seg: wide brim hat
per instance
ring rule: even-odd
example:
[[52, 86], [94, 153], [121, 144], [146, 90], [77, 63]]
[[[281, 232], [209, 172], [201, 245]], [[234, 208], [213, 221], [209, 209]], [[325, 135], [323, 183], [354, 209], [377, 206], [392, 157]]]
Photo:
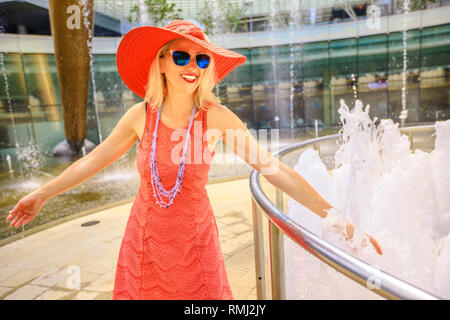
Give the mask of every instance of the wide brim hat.
[[215, 65], [214, 76], [216, 85], [236, 67], [247, 61], [245, 56], [229, 50], [216, 46], [209, 42], [207, 38], [199, 27], [190, 21], [175, 20], [164, 27], [144, 26], [135, 28], [129, 31], [122, 39], [117, 50], [116, 59], [119, 74], [122, 79], [128, 88], [139, 96], [144, 98], [146, 94], [146, 88], [150, 67], [160, 48], [169, 41], [180, 38], [186, 38], [201, 46], [212, 53]]

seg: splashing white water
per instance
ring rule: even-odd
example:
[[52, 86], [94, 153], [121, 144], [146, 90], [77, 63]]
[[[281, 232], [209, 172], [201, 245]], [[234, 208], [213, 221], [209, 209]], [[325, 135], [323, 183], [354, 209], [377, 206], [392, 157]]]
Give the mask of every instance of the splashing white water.
[[[335, 209], [325, 220], [289, 198], [289, 215], [298, 223], [338, 247], [362, 260], [420, 288], [444, 298], [450, 298], [450, 161], [450, 120], [435, 123], [435, 149], [429, 153], [420, 150], [410, 151], [408, 137], [400, 133], [398, 126], [391, 119], [381, 120], [378, 126], [370, 119], [368, 105], [364, 110], [361, 101], [357, 101], [351, 112], [342, 100], [339, 112], [343, 126], [339, 150], [335, 154], [335, 169], [329, 174], [316, 150], [308, 149], [303, 152], [295, 168]], [[288, 299], [372, 299], [378, 296], [327, 266], [285, 237], [286, 285]], [[355, 224], [356, 234], [353, 240], [348, 241], [331, 227], [331, 221], [336, 221], [336, 217], [345, 215]], [[378, 256], [371, 245], [362, 245], [365, 231], [377, 239], [383, 250], [383, 256]]]

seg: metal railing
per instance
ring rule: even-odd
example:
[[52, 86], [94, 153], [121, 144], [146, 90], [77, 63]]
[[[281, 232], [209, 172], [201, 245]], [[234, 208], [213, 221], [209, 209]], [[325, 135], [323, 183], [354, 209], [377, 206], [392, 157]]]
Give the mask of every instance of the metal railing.
[[[271, 202], [262, 190], [259, 179], [261, 174], [254, 169], [250, 176], [250, 187], [252, 195], [252, 204], [256, 278], [258, 299], [266, 299], [266, 286], [264, 264], [264, 255], [263, 222], [259, 211], [262, 211], [269, 220], [269, 238], [272, 299], [286, 299], [284, 261], [283, 233], [300, 246], [336, 270], [370, 290], [387, 299], [441, 299], [441, 298], [416, 287], [358, 259], [327, 242], [295, 222], [283, 212], [283, 192], [276, 188], [276, 205]], [[281, 160], [284, 155], [308, 146], [314, 146], [316, 150], [320, 148], [319, 143], [339, 138], [339, 133], [293, 144], [272, 154]], [[413, 146], [412, 132], [434, 131], [434, 125], [421, 126], [400, 128], [400, 132], [408, 133], [412, 149]], [[367, 285], [376, 277], [378, 285], [374, 286]]]

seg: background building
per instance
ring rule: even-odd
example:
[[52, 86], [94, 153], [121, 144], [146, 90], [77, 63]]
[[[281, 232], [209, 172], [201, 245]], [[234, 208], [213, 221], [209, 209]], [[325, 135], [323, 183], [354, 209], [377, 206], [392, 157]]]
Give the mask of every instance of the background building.
[[[180, 18], [193, 20], [206, 29], [212, 42], [243, 54], [248, 58], [247, 62], [233, 71], [215, 90], [222, 103], [230, 108], [251, 128], [280, 128], [282, 136], [312, 126], [317, 119], [321, 126], [339, 126], [338, 107], [341, 98], [350, 106], [356, 97], [371, 106], [372, 117], [400, 119], [402, 87], [406, 85], [407, 125], [448, 119], [450, 115], [450, 1], [423, 1], [406, 13], [401, 7], [402, 1], [295, 1], [281, 0], [217, 1], [167, 1], [182, 11], [178, 12]], [[0, 155], [13, 154], [17, 146], [35, 144], [43, 153], [48, 152], [64, 138], [59, 91], [52, 39], [50, 35], [47, 1], [0, 1], [0, 82]], [[96, 0], [94, 56], [91, 84], [95, 82], [95, 94], [90, 90], [87, 139], [96, 143], [107, 137], [125, 111], [140, 99], [124, 86], [118, 75], [115, 62], [115, 54], [122, 35], [132, 28], [153, 19], [144, 13], [145, 1], [118, 1]], [[406, 69], [406, 83], [401, 80]], [[136, 15], [136, 6], [142, 10]]]

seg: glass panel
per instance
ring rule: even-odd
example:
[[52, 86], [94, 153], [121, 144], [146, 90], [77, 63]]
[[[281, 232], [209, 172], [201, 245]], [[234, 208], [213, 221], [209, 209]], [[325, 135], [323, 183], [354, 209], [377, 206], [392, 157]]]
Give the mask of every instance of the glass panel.
[[324, 102], [329, 102], [329, 94], [327, 85], [329, 85], [328, 44], [325, 40], [324, 42], [308, 43], [303, 45], [303, 54], [304, 80], [303, 87], [305, 106], [305, 123], [310, 126], [314, 125], [315, 119], [319, 120], [319, 124], [323, 124], [324, 118]]
[[447, 40], [450, 39], [450, 24], [440, 26], [425, 28], [422, 31], [422, 41], [421, 45], [422, 55], [422, 59], [421, 63], [423, 69], [439, 67], [446, 67], [450, 66], [450, 42]]
[[270, 128], [273, 117], [272, 112], [269, 108], [272, 102], [272, 101], [268, 95], [269, 91], [269, 82], [272, 81], [272, 71], [271, 48], [267, 47], [255, 47], [250, 49], [251, 61], [251, 74], [252, 82], [251, 93], [253, 101], [254, 114], [253, 119], [253, 128], [257, 129], [264, 128]]
[[339, 122], [339, 117], [338, 110], [340, 106], [340, 100], [344, 99], [348, 106], [353, 105], [354, 95], [356, 94], [356, 87], [354, 88], [355, 94], [354, 93], [351, 85], [353, 80], [351, 79], [356, 79], [358, 73], [357, 56], [357, 39], [343, 39], [341, 40], [335, 40], [330, 42], [330, 74], [331, 72], [330, 88], [331, 110], [330, 110], [324, 114], [330, 117], [327, 123], [331, 125], [337, 125]]
[[31, 138], [31, 131], [28, 124], [30, 121], [30, 115], [28, 107], [28, 101], [27, 96], [26, 83], [23, 71], [22, 59], [20, 54], [8, 54], [0, 53], [0, 144], [0, 149], [12, 148], [8, 152], [13, 156], [15, 146], [17, 143], [21, 146], [27, 143]]
[[60, 95], [57, 69], [54, 55], [40, 54], [24, 54], [23, 57], [25, 74], [28, 88], [30, 103], [34, 121], [37, 122], [41, 121], [45, 122], [50, 121], [58, 121], [62, 120]]
[[358, 40], [358, 66], [359, 70], [358, 85], [358, 98], [362, 101], [364, 105], [370, 104], [370, 117], [385, 118], [387, 117], [387, 69], [387, 36], [383, 34], [384, 35], [379, 35], [363, 37]]
[[307, 43], [303, 45], [303, 55], [304, 73], [304, 77], [305, 81], [317, 81], [322, 82], [325, 74], [328, 75], [328, 43], [325, 41], [321, 42]]
[[448, 71], [450, 64], [450, 44], [448, 40], [450, 37], [450, 24], [440, 26], [425, 28], [422, 30], [421, 53], [421, 57], [420, 94], [420, 103], [419, 116], [421, 121], [431, 121], [444, 120], [450, 118], [450, 85], [447, 79]]
[[[95, 55], [93, 63], [94, 72], [91, 76], [90, 82], [87, 127], [87, 139], [100, 142], [98, 135], [98, 125], [100, 128], [103, 142], [116, 126], [118, 121], [124, 113], [124, 108], [122, 102], [122, 88], [120, 84], [122, 82], [118, 74], [115, 58], [115, 55]], [[129, 107], [143, 99], [139, 98], [138, 100], [134, 99], [131, 101]], [[93, 94], [93, 80], [95, 80], [95, 101]], [[95, 110], [96, 106], [98, 116], [100, 120], [100, 124], [98, 124]]]
[[402, 74], [403, 66], [403, 47], [402, 32], [397, 32], [388, 35], [388, 105], [388, 117], [392, 119], [395, 122], [399, 122], [399, 116], [402, 108], [401, 103]]
[[[61, 104], [57, 69], [54, 55], [44, 54], [23, 54], [23, 60], [26, 80], [28, 89], [30, 110], [32, 118], [32, 125], [37, 138], [37, 142], [41, 150], [49, 152], [60, 142], [65, 139], [64, 126]], [[50, 127], [52, 135], [47, 134]]]
[[3, 60], [3, 63], [0, 67], [1, 78], [0, 81], [0, 104], [2, 108], [2, 112], [9, 112], [9, 106], [10, 104], [15, 107], [25, 107], [28, 103], [26, 85], [21, 57], [21, 55], [16, 53], [8, 54], [1, 53], [0, 65]]
[[251, 92], [252, 74], [252, 70], [253, 68], [250, 50], [246, 48], [239, 49], [232, 50], [247, 57], [246, 63], [237, 67], [221, 81], [218, 85], [219, 89], [215, 91], [218, 92], [219, 96], [225, 105], [231, 110], [249, 127], [253, 127], [253, 120], [254, 116], [253, 111], [253, 101]]

